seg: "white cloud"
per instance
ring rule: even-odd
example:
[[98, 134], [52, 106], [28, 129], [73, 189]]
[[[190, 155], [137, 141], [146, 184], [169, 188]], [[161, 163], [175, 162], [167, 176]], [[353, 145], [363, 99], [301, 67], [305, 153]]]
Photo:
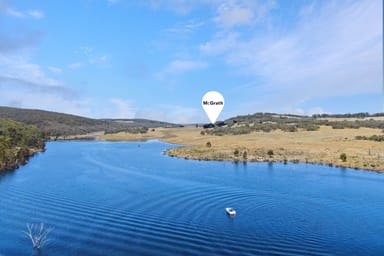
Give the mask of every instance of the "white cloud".
[[[80, 55], [81, 55], [81, 57], [85, 58], [84, 62], [87, 62], [92, 65], [99, 65], [99, 66], [107, 63], [109, 59], [109, 57], [105, 54], [97, 54], [94, 48], [87, 46], [82, 46], [75, 52]], [[83, 64], [85, 63], [81, 62], [82, 65], [74, 65], [76, 69], [77, 68], [83, 66]]]
[[240, 26], [245, 26], [254, 25], [258, 23], [263, 22], [271, 10], [277, 7], [275, 2], [271, 0], [263, 1], [235, 0], [226, 0], [224, 1], [220, 1], [216, 11], [217, 13], [216, 17], [213, 19], [216, 24], [221, 27], [228, 29], [234, 28]]
[[156, 74], [155, 77], [160, 80], [168, 79], [168, 84], [169, 88], [167, 89], [170, 89], [174, 87], [178, 84], [178, 81], [174, 79], [176, 76], [180, 76], [188, 72], [205, 69], [207, 66], [208, 68], [208, 63], [202, 61], [182, 60], [175, 60], [170, 63], [161, 71]]
[[87, 46], [84, 46], [80, 47], [78, 51], [79, 53], [84, 55], [88, 57], [92, 55], [94, 51], [94, 48]]
[[141, 109], [137, 110], [135, 114], [135, 118], [142, 118], [154, 120], [164, 121], [173, 123], [184, 124], [189, 124], [199, 122], [197, 123], [209, 122], [209, 121], [205, 114], [201, 109], [194, 108], [177, 105], [173, 105], [161, 104], [163, 105], [158, 105], [151, 109]]
[[81, 62], [74, 62], [72, 63], [71, 63], [67, 66], [71, 69], [77, 69], [82, 67], [85, 65]]
[[[34, 108], [73, 114], [96, 118], [130, 118], [137, 117], [181, 123], [202, 122], [206, 122], [205, 117], [201, 109], [197, 109], [180, 106], [166, 105], [157, 105], [152, 107], [136, 109], [133, 101], [120, 98], [114, 98], [98, 100], [90, 98], [82, 98], [78, 96], [76, 92], [72, 91], [61, 82], [44, 73], [42, 69], [39, 65], [31, 63], [28, 58], [19, 56], [8, 56], [0, 55], [0, 105], [27, 108]], [[52, 66], [47, 68], [54, 73], [61, 72], [60, 68]]]
[[[43, 70], [39, 65], [32, 63], [26, 56], [0, 55], [0, 105], [28, 108], [34, 108], [73, 114], [97, 118], [106, 117], [124, 117], [126, 118], [133, 117], [135, 113], [131, 103], [129, 101], [116, 98], [99, 101], [85, 98], [80, 98], [76, 92], [68, 88], [60, 81], [52, 78], [47, 74]], [[47, 69], [54, 73], [60, 73], [62, 69], [52, 66]]]
[[228, 24], [239, 25], [253, 21], [259, 21], [263, 19], [270, 10], [276, 7], [276, 4], [274, 0], [258, 1], [260, 0], [142, 0], [140, 2], [154, 9], [166, 9], [178, 14], [187, 15], [199, 8], [212, 8], [218, 13], [214, 20], [223, 25]]
[[271, 0], [262, 1], [252, 0], [149, 0], [145, 1], [142, 1], [154, 9], [167, 9], [179, 14], [186, 15], [192, 12], [193, 10], [204, 7], [212, 7], [216, 13], [216, 17], [212, 20], [221, 27], [230, 28], [245, 25], [250, 25], [263, 20], [270, 10], [276, 7], [275, 1]]
[[7, 14], [14, 17], [20, 18], [24, 18], [25, 16], [25, 14], [21, 12], [15, 10], [11, 8], [7, 8], [6, 11]]
[[29, 17], [31, 18], [40, 19], [44, 17], [44, 13], [40, 10], [29, 10], [25, 12], [15, 10], [15, 9], [9, 7], [7, 8], [6, 9], [6, 13], [11, 16], [18, 18], [25, 18]]
[[38, 10], [30, 10], [26, 13], [30, 16], [34, 18], [39, 19], [44, 18], [44, 13], [42, 11]]
[[[86, 107], [86, 102], [77, 99], [76, 93], [67, 87], [60, 81], [52, 78], [47, 74], [43, 70], [39, 65], [32, 63], [28, 56], [4, 54], [0, 56], [0, 105], [8, 105], [17, 107], [32, 108], [37, 108], [55, 111], [78, 114], [88, 114]], [[58, 71], [57, 67], [48, 67], [53, 71]]]
[[192, 33], [199, 29], [205, 24], [203, 21], [197, 20], [188, 20], [188, 21], [171, 27], [165, 30], [165, 32], [179, 34], [183, 35], [187, 35]]
[[213, 39], [200, 45], [199, 48], [204, 54], [213, 55], [223, 54], [236, 47], [238, 47], [239, 41], [239, 34], [235, 32], [220, 32], [215, 35]]
[[53, 73], [58, 74], [62, 73], [62, 69], [61, 69], [57, 67], [51, 66], [48, 67], [49, 71], [51, 71]]
[[231, 28], [237, 26], [245, 25], [249, 25], [253, 22], [254, 18], [254, 14], [252, 10], [248, 8], [245, 8], [237, 6], [229, 6], [226, 4], [222, 4], [218, 9], [218, 14], [214, 19], [215, 22], [221, 26], [225, 27], [226, 28]]
[[144, 3], [154, 9], [158, 9], [163, 8], [168, 9], [174, 12], [182, 15], [186, 15], [196, 8], [202, 5], [209, 4], [213, 2], [217, 2], [214, 0], [164, 0], [148, 0], [144, 1], [144, 0], [141, 2]]
[[[134, 109], [129, 101], [117, 98], [102, 100], [98, 100], [86, 98], [81, 98], [74, 92], [67, 88], [58, 81], [48, 77], [42, 72], [40, 67], [34, 64], [17, 62], [13, 65], [14, 72], [19, 72], [20, 76], [11, 76], [12, 72], [7, 72], [3, 68], [3, 63], [0, 58], [0, 105], [27, 108], [41, 109], [96, 118], [114, 117], [119, 118], [132, 118], [135, 114]], [[7, 64], [11, 64], [9, 61]]]
[[339, 1], [321, 2], [315, 7], [311, 6], [297, 13], [299, 20], [294, 28], [282, 33], [281, 27], [273, 28], [268, 33], [244, 35], [239, 32], [219, 32], [210, 40], [200, 46], [201, 53], [221, 56], [227, 64], [241, 74], [246, 74], [262, 80], [262, 87], [258, 86], [254, 91], [271, 92], [276, 95], [269, 99], [275, 105], [280, 100], [278, 95], [283, 95], [288, 100], [287, 105], [293, 106], [298, 103], [318, 97], [325, 97], [341, 95], [354, 95], [364, 93], [380, 93], [382, 84], [382, 1]]
[[102, 55], [98, 56], [93, 56], [89, 58], [88, 62], [91, 64], [103, 64], [107, 62], [108, 60], [108, 56], [106, 55]]
[[[39, 92], [27, 90], [17, 90], [11, 89], [9, 90], [0, 90], [0, 99], [1, 104], [14, 107], [26, 108], [41, 109], [45, 110], [71, 114], [83, 116], [91, 117], [93, 114], [91, 106], [91, 102], [87, 100], [83, 100], [71, 97], [62, 97], [61, 95], [50, 92]], [[21, 98], [20, 95], [25, 95]]]
[[181, 60], [174, 60], [176, 61], [172, 61], [164, 71], [163, 73], [166, 74], [181, 74], [190, 71], [194, 70], [203, 69], [207, 67], [209, 65], [205, 62], [201, 61]]
[[19, 83], [38, 85], [41, 87], [60, 87], [63, 85], [58, 81], [49, 77], [44, 73], [39, 65], [31, 63], [28, 58], [20, 56], [4, 55], [0, 56], [0, 77], [9, 81], [19, 81]]
[[118, 98], [112, 98], [110, 99], [109, 99], [105, 106], [104, 113], [105, 116], [116, 118], [133, 118], [135, 114], [135, 108], [134, 110], [133, 105], [130, 101]]

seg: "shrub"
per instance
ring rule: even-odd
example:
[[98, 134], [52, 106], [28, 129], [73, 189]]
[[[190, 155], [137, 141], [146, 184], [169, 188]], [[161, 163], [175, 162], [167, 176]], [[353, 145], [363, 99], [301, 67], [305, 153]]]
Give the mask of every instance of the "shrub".
[[206, 144], [206, 147], [210, 148], [212, 146], [211, 142], [208, 141]]
[[243, 154], [243, 159], [247, 159], [247, 151], [244, 151]]
[[272, 157], [274, 154], [273, 150], [268, 150], [267, 153], [269, 157]]
[[288, 131], [291, 132], [297, 132], [297, 127], [293, 125], [289, 126], [288, 127]]
[[373, 141], [380, 142], [384, 141], [384, 135], [373, 135], [369, 137], [365, 136], [361, 136], [359, 135], [354, 137], [356, 138], [354, 139], [359, 140], [369, 140]]
[[340, 154], [340, 159], [344, 162], [346, 162], [347, 158], [347, 155], [345, 153], [341, 153], [343, 154]]
[[234, 152], [234, 156], [237, 157], [238, 157], [240, 152], [239, 151], [237, 148]]

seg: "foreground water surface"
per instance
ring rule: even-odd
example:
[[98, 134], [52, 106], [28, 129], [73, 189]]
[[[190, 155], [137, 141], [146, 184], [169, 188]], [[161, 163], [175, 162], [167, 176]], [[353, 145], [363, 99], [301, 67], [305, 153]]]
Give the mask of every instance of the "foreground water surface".
[[[47, 144], [47, 151], [32, 158], [29, 164], [16, 171], [0, 175], [0, 255], [384, 255], [384, 174], [315, 165], [296, 164], [240, 163], [195, 161], [173, 158], [163, 155], [161, 151], [174, 146], [161, 142], [151, 141], [146, 143], [120, 142], [51, 142]], [[51, 241], [41, 250], [33, 250], [30, 242], [23, 234], [27, 223], [41, 223], [54, 228], [49, 237]], [[235, 218], [228, 217], [224, 208], [229, 206], [234, 207], [238, 213]]]

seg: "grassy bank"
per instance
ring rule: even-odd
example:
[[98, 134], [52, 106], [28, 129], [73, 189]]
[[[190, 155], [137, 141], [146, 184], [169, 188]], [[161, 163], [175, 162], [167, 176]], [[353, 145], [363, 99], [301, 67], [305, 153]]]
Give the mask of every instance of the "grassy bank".
[[309, 131], [299, 130], [295, 132], [276, 130], [269, 132], [258, 131], [240, 135], [225, 135], [219, 136], [208, 133], [203, 129], [194, 127], [174, 128], [158, 128], [142, 134], [118, 133], [98, 136], [103, 140], [119, 141], [123, 140], [134, 141], [153, 139], [159, 139], [167, 142], [185, 145], [181, 147], [167, 150], [167, 155], [191, 159], [208, 160], [251, 161], [292, 162], [315, 163], [379, 171], [384, 171], [384, 146], [383, 142], [356, 139], [357, 136], [370, 136], [382, 134], [382, 130], [373, 128], [345, 129], [334, 129], [328, 126], [322, 126], [317, 131]]

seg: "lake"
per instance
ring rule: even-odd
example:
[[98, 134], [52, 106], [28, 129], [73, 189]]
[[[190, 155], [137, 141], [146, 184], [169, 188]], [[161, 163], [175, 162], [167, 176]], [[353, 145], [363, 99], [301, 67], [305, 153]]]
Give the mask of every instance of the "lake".
[[[384, 255], [384, 174], [318, 165], [298, 164], [238, 163], [188, 160], [169, 157], [162, 153], [165, 149], [176, 146], [156, 141], [142, 142], [69, 142], [47, 142], [47, 151], [32, 158], [28, 164], [13, 172], [0, 175], [0, 255]], [[33, 250], [31, 242], [22, 232], [26, 230], [26, 223], [42, 223], [55, 229], [49, 234], [50, 242], [40, 250]], [[225, 213], [225, 207], [233, 207], [238, 213], [233, 219]]]

